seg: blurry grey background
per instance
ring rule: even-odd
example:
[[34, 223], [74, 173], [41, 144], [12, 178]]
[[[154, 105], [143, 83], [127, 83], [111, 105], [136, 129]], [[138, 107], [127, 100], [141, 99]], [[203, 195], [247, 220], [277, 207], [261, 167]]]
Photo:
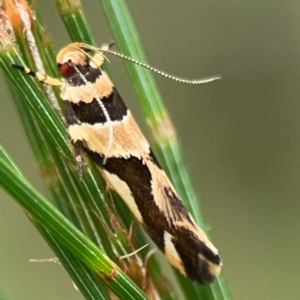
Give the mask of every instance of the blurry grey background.
[[[223, 77], [221, 81], [201, 86], [182, 85], [157, 76], [157, 80], [181, 141], [183, 152], [206, 218], [211, 227], [211, 235], [224, 260], [224, 271], [235, 299], [252, 300], [300, 299], [299, 279], [300, 225], [300, 168], [300, 70], [299, 65], [300, 43], [300, 1], [255, 0], [247, 1], [222, 0], [200, 1], [128, 1], [151, 65], [182, 77], [196, 78], [219, 74]], [[54, 256], [26, 218], [22, 210], [4, 191], [0, 190], [0, 292], [6, 295], [5, 299], [38, 300], [49, 300], [82, 299], [79, 293], [75, 292], [67, 275], [60, 266], [48, 263], [38, 264], [28, 263], [29, 258], [46, 258]], [[35, 163], [12, 102], [2, 80], [1, 85], [0, 140], [34, 185], [42, 190]], [[116, 86], [141, 125], [142, 119], [134, 94], [120, 60], [110, 57], [112, 63], [109, 68]], [[58, 49], [67, 44], [69, 40], [56, 11], [53, 1], [37, 0], [48, 29]], [[88, 0], [84, 7], [99, 45], [112, 39], [101, 8], [97, 1]]]

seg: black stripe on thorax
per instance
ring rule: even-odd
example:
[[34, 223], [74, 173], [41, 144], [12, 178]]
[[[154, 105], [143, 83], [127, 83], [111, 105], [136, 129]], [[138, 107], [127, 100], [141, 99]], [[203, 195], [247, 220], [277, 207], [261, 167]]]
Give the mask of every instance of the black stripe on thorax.
[[[97, 79], [101, 77], [102, 73], [101, 69], [99, 68], [93, 68], [88, 64], [86, 65], [76, 65], [76, 67], [80, 73], [84, 76], [87, 81], [91, 83], [95, 83], [97, 80]], [[78, 73], [75, 72], [75, 73], [68, 78], [66, 78], [68, 82], [71, 86], [79, 86], [84, 85], [86, 84]]]
[[[76, 124], [80, 121], [82, 123], [87, 123], [92, 125], [98, 123], [103, 123], [108, 122], [97, 100], [93, 99], [92, 103], [79, 102], [78, 104], [68, 101], [64, 101], [66, 109], [67, 117], [67, 121], [69, 125]], [[127, 108], [119, 94], [114, 87], [113, 90], [109, 97], [105, 97], [101, 100], [109, 115], [111, 121], [120, 121], [126, 116], [128, 112]], [[75, 117], [71, 118], [68, 117], [68, 113], [75, 114]], [[70, 111], [71, 108], [73, 112]]]

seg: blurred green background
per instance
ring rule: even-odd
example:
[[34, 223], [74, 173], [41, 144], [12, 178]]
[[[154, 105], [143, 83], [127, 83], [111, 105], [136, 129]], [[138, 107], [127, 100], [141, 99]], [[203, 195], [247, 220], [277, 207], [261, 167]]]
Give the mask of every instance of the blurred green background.
[[[299, 215], [300, 211], [300, 90], [299, 86], [300, 72], [298, 57], [300, 53], [300, 1], [267, 1], [263, 0], [241, 1], [228, 0], [194, 1], [128, 1], [148, 56], [150, 64], [178, 76], [196, 78], [219, 74], [223, 77], [221, 81], [201, 86], [182, 85], [157, 76], [157, 80], [178, 132], [187, 164], [204, 211], [205, 216], [211, 227], [211, 235], [224, 260], [224, 271], [235, 299], [254, 300], [300, 299], [299, 279], [300, 225]], [[35, 264], [27, 262], [31, 258], [49, 258], [53, 255], [26, 217], [21, 209], [4, 191], [0, 189], [0, 295], [5, 294], [5, 299], [38, 300], [82, 299], [81, 295], [73, 290], [72, 284], [61, 266], [48, 263]], [[30, 180], [39, 190], [43, 189], [32, 154], [3, 80], [1, 85], [0, 140]], [[110, 73], [121, 94], [145, 131], [145, 127], [134, 94], [120, 60], [110, 57], [112, 63], [109, 67]], [[37, 4], [58, 49], [70, 42], [55, 9], [54, 1], [37, 0]], [[113, 40], [99, 3], [95, 1], [84, 1], [84, 8], [99, 44]]]

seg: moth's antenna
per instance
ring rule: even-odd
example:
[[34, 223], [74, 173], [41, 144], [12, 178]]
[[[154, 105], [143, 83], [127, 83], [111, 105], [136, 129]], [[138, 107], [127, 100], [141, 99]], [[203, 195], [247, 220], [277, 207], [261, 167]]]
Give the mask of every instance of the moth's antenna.
[[221, 79], [222, 78], [218, 75], [209, 77], [201, 79], [193, 79], [191, 80], [177, 77], [169, 74], [146, 64], [138, 61], [132, 58], [109, 49], [104, 49], [106, 50], [100, 49], [96, 49], [101, 52], [106, 52], [113, 55], [127, 60], [131, 62], [147, 69], [166, 78], [176, 81], [180, 83], [191, 84], [195, 85], [207, 83], [217, 80]]
[[191, 80], [177, 77], [150, 66], [147, 64], [138, 61], [134, 59], [123, 54], [121, 54], [109, 49], [113, 46], [114, 42], [110, 42], [112, 43], [106, 44], [101, 48], [97, 48], [93, 46], [86, 44], [81, 43], [80, 47], [91, 50], [97, 52], [101, 55], [107, 60], [104, 54], [107, 53], [111, 54], [120, 58], [125, 59], [135, 64], [150, 70], [151, 71], [164, 77], [178, 82], [181, 83], [197, 85], [212, 82], [220, 79], [222, 78], [218, 75], [209, 77], [201, 79], [193, 79]]

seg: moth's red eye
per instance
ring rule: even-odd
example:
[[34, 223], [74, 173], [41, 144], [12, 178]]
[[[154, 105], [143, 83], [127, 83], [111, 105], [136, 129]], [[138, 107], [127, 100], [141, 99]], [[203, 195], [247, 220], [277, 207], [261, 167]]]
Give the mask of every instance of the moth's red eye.
[[60, 64], [58, 65], [59, 69], [60, 72], [62, 76], [67, 78], [68, 77], [74, 74], [75, 71], [73, 67], [67, 62], [67, 63]]

